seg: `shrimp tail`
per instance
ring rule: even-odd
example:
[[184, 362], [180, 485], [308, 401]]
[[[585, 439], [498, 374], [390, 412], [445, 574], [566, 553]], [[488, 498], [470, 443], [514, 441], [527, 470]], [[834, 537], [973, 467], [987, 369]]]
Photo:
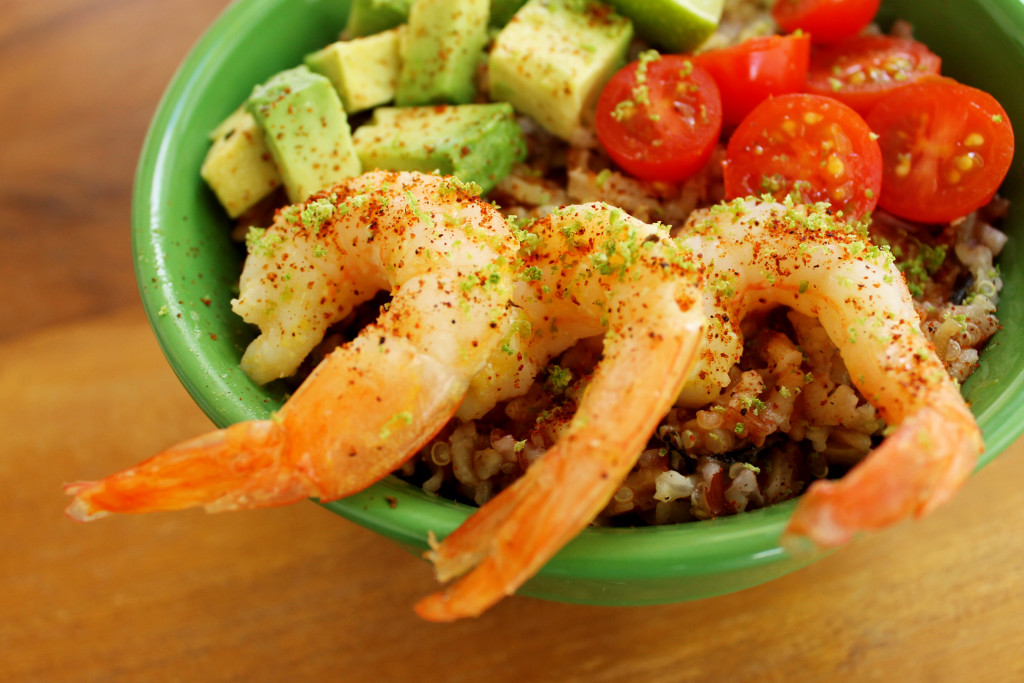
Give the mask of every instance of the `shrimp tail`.
[[[600, 484], [607, 476], [607, 470], [600, 461], [591, 459], [585, 462], [570, 455], [559, 456], [556, 452], [549, 452], [541, 462], [546, 463], [546, 477], [522, 478], [488, 504], [483, 514], [477, 513], [464, 524], [445, 546], [439, 546], [425, 556], [434, 563], [439, 581], [446, 581], [477, 565], [474, 569], [446, 589], [434, 593], [416, 603], [415, 610], [420, 617], [429, 621], [444, 622], [479, 615], [503, 598], [514, 593], [525, 580], [537, 572], [553, 553], [549, 548], [558, 549], [569, 541], [604, 508], [610, 495]], [[574, 480], [586, 483], [567, 492], [560, 483]]]
[[907, 419], [874, 451], [840, 480], [820, 480], [811, 485], [801, 499], [783, 537], [783, 546], [794, 553], [812, 547], [833, 548], [849, 542], [858, 532], [882, 529], [906, 518], [926, 515], [950, 499], [961, 487], [974, 468], [983, 447], [980, 432], [963, 401], [947, 400], [921, 408]]
[[64, 490], [75, 498], [66, 509], [67, 516], [78, 521], [90, 521], [114, 513], [141, 513], [159, 510], [175, 510], [204, 505], [208, 511], [259, 507], [297, 502], [311, 493], [309, 482], [297, 470], [282, 466], [285, 447], [284, 430], [270, 420], [242, 423], [189, 440], [154, 456], [136, 466], [97, 481], [83, 481], [65, 485]]
[[[622, 337], [606, 349], [607, 356], [582, 400], [570, 431], [515, 483], [488, 503], [427, 555], [441, 582], [465, 574], [453, 584], [421, 600], [415, 607], [418, 616], [431, 621], [448, 621], [478, 615], [507, 595], [511, 595], [601, 512], [635, 462], [662, 415], [671, 404], [687, 372], [695, 362], [702, 316], [695, 309], [679, 325], [673, 343], [652, 343], [641, 335], [639, 340]], [[629, 406], [630, 422], [627, 426], [608, 418], [624, 406]], [[620, 358], [644, 358], [645, 362], [638, 364], [616, 362]]]

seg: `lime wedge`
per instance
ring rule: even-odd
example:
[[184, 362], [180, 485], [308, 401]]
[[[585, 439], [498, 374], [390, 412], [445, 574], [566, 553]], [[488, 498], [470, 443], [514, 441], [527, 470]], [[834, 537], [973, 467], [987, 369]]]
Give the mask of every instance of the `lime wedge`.
[[716, 29], [721, 17], [724, 0], [606, 0], [616, 11], [632, 20], [636, 33], [661, 51], [668, 53], [690, 52], [700, 46]]

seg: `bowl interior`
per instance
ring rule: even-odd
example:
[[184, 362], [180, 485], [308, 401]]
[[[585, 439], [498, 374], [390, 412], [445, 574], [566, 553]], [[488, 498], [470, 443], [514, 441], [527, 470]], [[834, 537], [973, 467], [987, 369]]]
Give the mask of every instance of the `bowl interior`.
[[[228, 7], [183, 61], [156, 111], [139, 163], [133, 201], [133, 243], [137, 277], [145, 309], [168, 360], [193, 398], [218, 426], [269, 416], [287, 398], [284, 385], [257, 386], [237, 366], [254, 332], [229, 310], [244, 252], [229, 238], [231, 224], [197, 172], [209, 145], [208, 133], [243, 101], [253, 86], [279, 70], [299, 64], [304, 54], [335, 40], [347, 13], [349, 3], [337, 0], [240, 0]], [[779, 536], [794, 507], [791, 502], [739, 516], [687, 525], [637, 529], [588, 529], [564, 549], [521, 592], [559, 600], [607, 604], [639, 604], [693, 599], [736, 590], [774, 578], [812, 561], [816, 556], [791, 557], [778, 546]], [[886, 24], [898, 16], [914, 23], [916, 35], [942, 56], [945, 73], [995, 94], [1015, 122], [1024, 122], [1024, 91], [1014, 85], [1024, 66], [1024, 3], [1004, 0], [887, 0], [879, 18]], [[1024, 241], [1013, 237], [1020, 233], [1024, 175], [1017, 154], [1003, 191], [1014, 203], [1005, 226], [1012, 238], [999, 260], [1005, 284], [1000, 306], [1003, 327], [984, 352], [979, 369], [963, 387], [983, 430], [987, 447], [981, 464], [989, 462], [1024, 430], [1022, 391], [1024, 359], [1011, 342], [1024, 334], [1024, 273], [1018, 264], [1024, 257]], [[437, 498], [391, 477], [364, 492], [326, 507], [417, 551], [425, 550], [428, 531], [443, 537], [465, 520], [474, 508]]]

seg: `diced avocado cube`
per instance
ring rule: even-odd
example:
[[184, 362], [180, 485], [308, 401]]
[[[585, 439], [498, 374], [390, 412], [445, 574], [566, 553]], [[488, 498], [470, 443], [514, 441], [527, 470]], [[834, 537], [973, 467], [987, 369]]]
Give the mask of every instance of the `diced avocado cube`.
[[[351, 38], [370, 35], [390, 29], [408, 21], [409, 12], [414, 0], [352, 0], [349, 16], [343, 34], [347, 38]], [[489, 25], [493, 27], [503, 27], [527, 0], [490, 0]]]
[[393, 28], [405, 22], [414, 0], [352, 0], [346, 25], [343, 33], [347, 38], [351, 38], [370, 35]]
[[344, 178], [358, 175], [361, 171], [359, 160], [352, 145], [351, 129], [337, 92], [327, 77], [314, 73], [304, 65], [279, 73], [254, 89], [245, 106], [262, 130], [268, 147], [284, 183], [290, 201], [298, 202]]
[[240, 107], [211, 133], [213, 141], [200, 170], [201, 177], [207, 182], [230, 217], [236, 218], [281, 185], [282, 180], [258, 125], [252, 115]]
[[525, 158], [526, 148], [523, 133], [514, 117], [514, 110], [506, 103], [443, 105], [416, 107], [382, 107], [375, 110], [371, 121], [357, 129], [352, 139], [365, 169], [435, 171], [456, 176], [466, 182], [476, 182], [485, 194], [510, 172], [513, 166]]
[[488, 39], [489, 0], [416, 0], [410, 11], [400, 74], [395, 99], [397, 105], [406, 106], [447, 103], [460, 104], [471, 102], [475, 96], [477, 67], [484, 58], [484, 47]]
[[582, 117], [595, 103], [604, 84], [625, 62], [626, 54], [633, 32], [631, 22], [615, 13], [607, 5], [587, 0], [529, 0], [498, 34], [490, 53], [489, 68], [489, 88], [491, 99], [509, 102], [519, 111], [530, 116], [551, 133], [572, 141], [582, 130]]
[[305, 63], [311, 70], [329, 78], [339, 94], [346, 112], [354, 113], [393, 101], [401, 63], [400, 52], [400, 42], [406, 28], [402, 25], [374, 35], [337, 42], [306, 56]]

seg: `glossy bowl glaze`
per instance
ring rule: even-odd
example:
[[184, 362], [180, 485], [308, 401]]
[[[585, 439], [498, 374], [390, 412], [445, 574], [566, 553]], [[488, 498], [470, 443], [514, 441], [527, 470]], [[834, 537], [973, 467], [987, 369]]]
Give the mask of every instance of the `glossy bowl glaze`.
[[[207, 134], [245, 99], [253, 85], [282, 69], [297, 65], [305, 54], [335, 39], [348, 11], [346, 1], [241, 0], [228, 7], [188, 55], [166, 91], [151, 126], [138, 167], [133, 202], [133, 244], [137, 276], [146, 312], [169, 362], [195, 400], [218, 426], [269, 416], [285, 399], [283, 385], [256, 386], [237, 368], [241, 354], [255, 333], [229, 310], [244, 253], [228, 238], [231, 224], [198, 174], [209, 143]], [[646, 604], [690, 600], [739, 590], [786, 574], [818, 558], [814, 555], [792, 557], [777, 542], [795, 504], [791, 502], [733, 517], [669, 527], [628, 529], [589, 528], [563, 550], [520, 592], [550, 599], [598, 604]], [[917, 36], [943, 57], [945, 73], [995, 94], [1015, 122], [1024, 122], [1024, 91], [1018, 85], [1024, 73], [1024, 5], [1014, 0], [893, 0], [883, 3], [882, 23], [901, 17], [914, 23]], [[1018, 346], [1024, 335], [1024, 273], [1018, 265], [1023, 257], [1024, 172], [1016, 159], [1003, 190], [1014, 204], [1005, 227], [1012, 237], [1000, 260], [1005, 286], [1001, 304], [1002, 328], [982, 355], [981, 367], [963, 387], [983, 430], [987, 446], [982, 465], [994, 458], [1024, 430], [1024, 357]], [[361, 493], [325, 507], [418, 553], [425, 549], [428, 531], [443, 537], [467, 518], [474, 508], [434, 497], [393, 477]]]

